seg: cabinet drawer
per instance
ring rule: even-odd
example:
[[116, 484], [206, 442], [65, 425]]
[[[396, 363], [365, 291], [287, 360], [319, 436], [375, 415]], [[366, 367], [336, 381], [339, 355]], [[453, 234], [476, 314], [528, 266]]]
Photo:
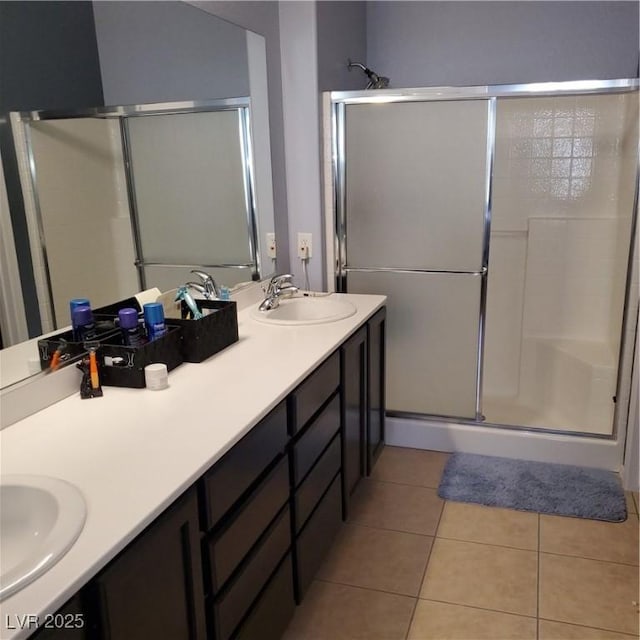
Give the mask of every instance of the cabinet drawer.
[[243, 505], [234, 513], [230, 522], [224, 529], [213, 537], [209, 545], [209, 555], [212, 587], [215, 593], [221, 587], [265, 530], [269, 524], [288, 500], [289, 490], [287, 459], [283, 458], [271, 472], [260, 486], [256, 488]]
[[239, 640], [279, 640], [284, 633], [294, 613], [295, 607], [293, 588], [291, 555], [288, 554], [262, 594], [245, 622], [235, 636]]
[[322, 455], [320, 459], [296, 492], [295, 497], [295, 527], [296, 533], [300, 530], [315, 507], [318, 501], [340, 469], [341, 463], [341, 443], [340, 436], [336, 435], [328, 448]]
[[276, 457], [283, 452], [287, 441], [287, 428], [286, 403], [284, 401], [274, 409], [225, 455], [203, 478], [206, 510], [206, 530], [210, 530], [232, 506]]
[[297, 539], [296, 545], [297, 551], [297, 590], [299, 601], [303, 598], [326, 554], [329, 549], [340, 526], [342, 513], [341, 479], [339, 474], [334, 480], [318, 507]]
[[288, 506], [273, 524], [262, 541], [251, 555], [246, 565], [225, 591], [215, 600], [214, 605], [215, 636], [216, 640], [228, 640], [256, 597], [289, 549], [291, 541], [290, 520], [290, 512]]
[[340, 379], [340, 366], [339, 353], [335, 352], [290, 395], [292, 413], [291, 428], [292, 435], [298, 432], [319, 409], [334, 391], [338, 388]]
[[333, 399], [308, 427], [293, 447], [293, 463], [294, 483], [296, 487], [314, 464], [323, 450], [340, 428], [340, 396], [337, 392]]

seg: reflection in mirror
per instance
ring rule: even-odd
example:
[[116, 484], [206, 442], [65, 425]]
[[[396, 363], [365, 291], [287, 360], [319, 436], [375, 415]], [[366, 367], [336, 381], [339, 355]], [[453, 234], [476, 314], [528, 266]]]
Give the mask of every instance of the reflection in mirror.
[[[196, 265], [243, 264], [250, 268], [206, 269], [227, 286], [272, 274], [276, 264], [266, 257], [265, 237], [274, 227], [268, 121], [265, 38], [181, 2], [96, 2], [6, 3], [4, 35], [11, 34], [7, 69], [12, 71], [0, 104], [8, 110], [36, 110], [90, 116], [63, 120], [30, 120], [30, 139], [23, 123], [0, 124], [0, 140], [10, 206], [0, 207], [2, 237], [16, 236], [14, 270], [2, 266], [1, 330], [4, 347], [35, 334], [38, 325], [45, 334], [68, 325], [68, 298], [87, 296], [94, 306], [125, 297], [146, 287], [172, 288], [191, 278], [187, 267], [152, 267], [149, 263]], [[128, 129], [121, 125], [126, 108], [115, 119], [94, 117], [107, 104], [139, 105], [135, 126], [153, 121], [181, 122], [185, 115], [147, 117], [151, 104], [181, 101], [181, 110], [237, 99], [243, 103], [234, 107], [234, 137], [223, 141], [200, 140], [201, 163], [184, 147], [177, 156], [176, 139], [188, 139], [171, 126], [164, 126], [163, 141], [174, 146], [169, 154], [159, 154], [149, 144], [142, 155], [122, 144]], [[187, 239], [193, 235], [192, 255], [185, 247], [171, 255], [154, 244], [154, 234], [170, 223]], [[39, 42], [29, 35], [46, 15], [48, 42], [38, 51]], [[34, 160], [36, 192], [32, 190], [28, 149], [50, 156], [46, 163]], [[226, 188], [230, 170], [243, 181], [225, 194], [219, 188], [224, 169]], [[42, 55], [42, 62], [21, 63], [21, 40], [29, 43], [30, 59]], [[165, 177], [181, 167], [180, 185], [169, 191]], [[189, 214], [208, 226], [205, 233], [190, 233]], [[216, 216], [207, 217], [200, 205], [207, 199]], [[128, 150], [134, 172], [133, 183], [125, 170]], [[41, 317], [25, 320], [23, 303]], [[53, 216], [45, 221], [44, 202], [52, 203]], [[85, 61], [81, 75], [73, 67], [79, 56]], [[145, 196], [140, 191], [143, 182], [152, 191]], [[129, 141], [140, 138], [129, 126]], [[22, 288], [17, 282], [15, 265], [19, 265]], [[198, 198], [192, 186], [205, 186]], [[247, 213], [250, 204], [255, 212], [253, 223]], [[210, 256], [202, 254], [203, 247], [215, 249]], [[9, 379], [4, 365], [1, 386]], [[148, 163], [148, 154], [155, 155], [153, 169]], [[24, 212], [13, 206], [24, 199]], [[44, 63], [47, 55], [55, 67], [51, 69]], [[74, 153], [69, 152], [72, 139], [77, 145]], [[233, 156], [235, 169], [226, 165]], [[45, 138], [51, 148], [42, 150]], [[38, 219], [38, 204], [44, 215]], [[234, 152], [228, 151], [233, 138]]]
[[50, 302], [42, 314], [44, 327], [59, 328], [69, 324], [68, 300], [90, 291], [92, 305], [98, 308], [153, 286], [165, 291], [181, 286], [191, 279], [190, 269], [206, 269], [220, 285], [229, 287], [258, 278], [253, 173], [250, 163], [249, 98], [240, 98], [194, 107], [179, 105], [145, 105], [144, 110], [121, 107], [96, 110], [96, 117], [65, 118], [25, 113], [15, 118], [15, 138], [30, 170], [24, 181], [32, 195], [31, 237], [38, 237], [42, 246], [46, 285], [38, 290], [38, 298]]

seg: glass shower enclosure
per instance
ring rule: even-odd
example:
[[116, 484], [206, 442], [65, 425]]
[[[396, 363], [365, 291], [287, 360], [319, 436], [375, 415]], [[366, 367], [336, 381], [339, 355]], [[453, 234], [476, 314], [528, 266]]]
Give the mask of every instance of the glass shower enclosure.
[[392, 415], [443, 419], [611, 438], [620, 381], [623, 324], [636, 318], [637, 298], [629, 287], [631, 238], [634, 234], [637, 191], [638, 121], [637, 80], [583, 83], [332, 93], [332, 107], [336, 243], [336, 290], [358, 293], [380, 293], [388, 296], [387, 410]]

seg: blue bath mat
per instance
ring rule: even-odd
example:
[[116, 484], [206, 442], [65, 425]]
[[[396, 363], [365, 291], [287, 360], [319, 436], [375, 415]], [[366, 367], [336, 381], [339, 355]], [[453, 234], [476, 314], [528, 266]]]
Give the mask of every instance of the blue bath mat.
[[446, 464], [437, 494], [444, 499], [520, 510], [622, 523], [627, 517], [625, 496], [617, 474], [610, 471], [566, 465], [545, 463], [463, 453], [453, 453]]

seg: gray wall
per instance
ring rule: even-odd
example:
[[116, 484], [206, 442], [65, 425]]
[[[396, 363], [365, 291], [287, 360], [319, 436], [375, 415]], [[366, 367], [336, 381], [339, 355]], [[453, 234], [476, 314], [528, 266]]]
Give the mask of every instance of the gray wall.
[[246, 38], [243, 30], [227, 22], [210, 17], [198, 9], [179, 2], [112, 2], [96, 1], [94, 5], [95, 23], [105, 103], [116, 105], [249, 96], [249, 88]]
[[249, 0], [240, 2], [236, 1], [197, 0], [188, 3], [219, 17], [265, 37], [267, 57], [267, 70], [269, 89], [269, 110], [270, 134], [274, 196], [275, 230], [279, 247], [285, 250], [278, 250], [277, 268], [279, 272], [288, 272], [290, 267], [287, 249], [289, 243], [287, 207], [282, 88], [279, 18], [278, 2], [270, 0], [260, 1]]
[[638, 2], [597, 2], [409, 2], [367, 2], [367, 44], [368, 64], [380, 74], [390, 76], [392, 88], [449, 85], [473, 85], [629, 77], [636, 77], [638, 69]]
[[367, 78], [361, 70], [354, 68], [349, 71], [347, 65], [348, 59], [366, 64], [366, 23], [367, 3], [355, 1], [338, 2], [320, 0], [317, 4], [317, 19], [318, 79], [319, 91], [363, 89], [367, 83]]
[[0, 2], [0, 145], [11, 218], [21, 279], [29, 336], [33, 337], [42, 333], [32, 265], [27, 225], [12, 134], [5, 115], [8, 111], [48, 109], [62, 109], [70, 107], [90, 107], [102, 105], [103, 99], [91, 2]]

